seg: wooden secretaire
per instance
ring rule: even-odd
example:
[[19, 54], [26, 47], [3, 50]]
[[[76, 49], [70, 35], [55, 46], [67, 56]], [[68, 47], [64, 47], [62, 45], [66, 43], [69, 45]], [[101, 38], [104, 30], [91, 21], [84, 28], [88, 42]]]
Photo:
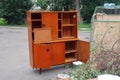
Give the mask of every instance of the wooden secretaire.
[[28, 30], [28, 31], [29, 43], [30, 63], [30, 66], [31, 64], [32, 68], [41, 68], [39, 69], [46, 68], [50, 68], [51, 66], [68, 63], [78, 60], [85, 62], [89, 59], [89, 55], [90, 51], [89, 52], [90, 44], [89, 42], [82, 41], [78, 39], [77, 35], [78, 31], [77, 29], [78, 25], [77, 17], [77, 11], [27, 11]]

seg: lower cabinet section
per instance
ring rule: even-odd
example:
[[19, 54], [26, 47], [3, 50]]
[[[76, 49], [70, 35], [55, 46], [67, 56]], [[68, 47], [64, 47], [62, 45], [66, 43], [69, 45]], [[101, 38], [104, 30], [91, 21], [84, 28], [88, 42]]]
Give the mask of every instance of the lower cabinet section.
[[67, 63], [72, 62], [77, 60], [77, 41], [66, 41], [65, 44], [65, 63]]
[[58, 42], [46, 43], [34, 44], [33, 47], [33, 68], [50, 68], [52, 66], [61, 64], [70, 63], [74, 61], [79, 60], [83, 62], [87, 62], [88, 58], [89, 60], [90, 48], [90, 43], [85, 41], [76, 40], [74, 41], [66, 41]]
[[65, 62], [65, 48], [64, 44], [65, 46], [64, 42], [57, 42], [57, 43], [43, 44], [36, 44], [32, 47], [34, 48], [33, 50], [34, 58], [33, 56], [34, 63], [33, 61], [34, 67], [35, 68], [49, 68], [53, 65], [64, 64]]

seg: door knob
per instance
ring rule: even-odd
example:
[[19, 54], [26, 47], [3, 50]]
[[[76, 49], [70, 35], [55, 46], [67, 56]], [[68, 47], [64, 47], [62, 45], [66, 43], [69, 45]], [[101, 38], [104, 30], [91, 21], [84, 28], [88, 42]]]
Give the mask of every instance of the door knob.
[[49, 50], [50, 49], [45, 50], [48, 52]]
[[43, 27], [45, 27], [45, 24], [42, 24]]

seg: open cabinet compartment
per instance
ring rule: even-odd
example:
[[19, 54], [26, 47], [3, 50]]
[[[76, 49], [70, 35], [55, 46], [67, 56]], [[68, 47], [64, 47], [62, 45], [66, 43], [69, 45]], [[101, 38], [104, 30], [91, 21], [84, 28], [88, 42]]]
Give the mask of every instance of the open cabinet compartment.
[[41, 13], [31, 13], [32, 26], [32, 29], [37, 28], [42, 28]]
[[76, 24], [77, 20], [76, 22], [77, 18], [77, 14], [75, 13], [63, 13], [62, 16], [62, 24]]
[[77, 60], [76, 53], [77, 55], [77, 41], [66, 41], [65, 44], [65, 62], [72, 62], [76, 60]]
[[63, 33], [62, 38], [75, 38], [74, 31], [74, 26], [63, 26]]
[[42, 22], [40, 21], [32, 21], [32, 29], [37, 28], [42, 28]]
[[58, 38], [61, 38], [62, 36], [62, 14], [60, 13], [58, 13]]
[[62, 38], [77, 38], [77, 14], [75, 12], [71, 13], [73, 12], [69, 13], [62, 13], [62, 17], [61, 15], [62, 19], [62, 24], [61, 22], [62, 26], [61, 24], [62, 28]]
[[32, 13], [31, 16], [32, 20], [39, 20], [37, 19], [41, 20], [41, 13]]

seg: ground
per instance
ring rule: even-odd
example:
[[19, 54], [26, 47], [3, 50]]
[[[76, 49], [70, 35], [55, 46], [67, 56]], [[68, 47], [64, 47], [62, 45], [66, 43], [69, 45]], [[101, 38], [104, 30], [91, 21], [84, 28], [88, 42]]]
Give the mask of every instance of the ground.
[[[65, 68], [65, 65], [63, 65], [55, 66], [48, 70], [43, 70], [41, 75], [39, 74], [39, 70], [33, 69], [30, 67], [29, 62], [29, 58], [28, 41], [28, 32], [26, 27], [14, 27], [0, 26], [0, 80], [57, 80], [56, 76], [58, 75], [56, 74], [63, 73], [68, 73], [72, 71], [72, 69], [70, 68]], [[80, 39], [89, 41], [90, 35], [88, 32], [79, 32], [79, 37]]]

